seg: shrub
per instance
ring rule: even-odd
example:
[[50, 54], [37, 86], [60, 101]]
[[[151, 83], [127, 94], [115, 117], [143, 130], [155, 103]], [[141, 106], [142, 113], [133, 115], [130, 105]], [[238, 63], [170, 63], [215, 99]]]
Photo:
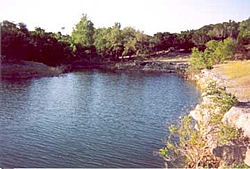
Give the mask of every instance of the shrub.
[[194, 70], [199, 71], [206, 68], [207, 69], [211, 69], [213, 65], [221, 63], [225, 61], [225, 60], [232, 59], [234, 54], [236, 50], [236, 41], [231, 38], [228, 38], [223, 41], [220, 41], [212, 40], [206, 43], [206, 48], [204, 52], [199, 51], [197, 48], [193, 48], [191, 56], [190, 65], [191, 69]]
[[192, 51], [190, 63], [190, 66], [191, 70], [198, 71], [199, 71], [206, 68], [210, 68], [211, 66], [209, 57], [204, 54], [204, 52], [199, 51], [198, 48], [193, 48]]

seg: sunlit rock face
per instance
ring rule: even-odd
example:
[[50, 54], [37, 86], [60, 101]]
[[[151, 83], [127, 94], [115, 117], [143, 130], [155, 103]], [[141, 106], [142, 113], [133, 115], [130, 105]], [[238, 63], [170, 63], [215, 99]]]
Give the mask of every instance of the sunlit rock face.
[[238, 128], [243, 130], [245, 136], [249, 138], [250, 138], [250, 109], [247, 107], [233, 107], [226, 113], [225, 114], [223, 118], [223, 122], [233, 125]]

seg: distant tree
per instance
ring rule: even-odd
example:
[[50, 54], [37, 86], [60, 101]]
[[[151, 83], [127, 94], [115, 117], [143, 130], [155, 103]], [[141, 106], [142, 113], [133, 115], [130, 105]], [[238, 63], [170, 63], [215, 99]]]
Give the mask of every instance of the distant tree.
[[96, 47], [98, 55], [102, 57], [103, 58], [105, 58], [111, 55], [110, 49], [111, 51], [111, 45], [110, 38], [111, 30], [112, 28], [108, 27], [110, 28], [101, 28], [95, 29], [94, 40], [94, 46]]
[[111, 30], [109, 38], [111, 44], [111, 48], [112, 54], [114, 60], [118, 60], [119, 56], [122, 56], [123, 50], [124, 50], [122, 38], [121, 24], [119, 23], [115, 23]]
[[182, 31], [178, 36], [177, 40], [178, 42], [175, 46], [179, 49], [184, 49], [186, 53], [187, 52], [191, 52], [191, 50], [195, 45], [192, 40], [194, 32], [193, 30], [189, 31]]
[[126, 56], [128, 55], [130, 56], [135, 54], [136, 52], [136, 46], [135, 48], [136, 40], [136, 30], [134, 28], [130, 27], [125, 27], [122, 31], [122, 36], [123, 40], [124, 48], [122, 55], [122, 56]]
[[250, 43], [250, 18], [246, 20], [241, 22], [239, 26], [239, 30], [238, 41], [239, 41], [243, 44], [245, 45]]
[[135, 41], [136, 54], [139, 55], [144, 55], [149, 53], [149, 36], [146, 35], [146, 33], [145, 35], [143, 31], [137, 31], [136, 34], [135, 38], [136, 42]]
[[94, 25], [91, 20], [89, 20], [86, 14], [83, 14], [80, 21], [78, 22], [73, 30], [72, 35], [72, 39], [73, 39], [75, 43], [79, 43], [83, 45], [84, 46], [90, 46], [94, 44]]
[[5, 56], [5, 59], [10, 60], [14, 59], [18, 59], [18, 60], [23, 58], [25, 53], [24, 53], [23, 49], [24, 50], [23, 46], [27, 44], [26, 37], [26, 28], [24, 31], [24, 27], [20, 24], [21, 28], [20, 26], [21, 29], [19, 29], [18, 24], [13, 23], [6, 20], [2, 22], [1, 29], [1, 39], [2, 43], [1, 45], [2, 51], [2, 55]]
[[236, 40], [235, 40], [231, 38], [228, 38], [223, 41], [220, 41], [212, 40], [206, 43], [206, 48], [204, 52], [200, 51], [196, 48], [193, 48], [190, 61], [190, 65], [193, 70], [200, 70], [205, 68], [209, 69], [212, 68], [213, 65], [221, 63], [225, 61], [226, 60], [234, 59], [234, 55], [236, 50]]

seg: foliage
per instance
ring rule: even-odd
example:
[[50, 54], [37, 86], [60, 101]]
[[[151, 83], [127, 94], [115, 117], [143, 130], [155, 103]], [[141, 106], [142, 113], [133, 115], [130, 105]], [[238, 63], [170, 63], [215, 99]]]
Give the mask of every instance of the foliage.
[[193, 48], [192, 51], [190, 62], [190, 69], [191, 69], [195, 71], [199, 71], [206, 68], [211, 68], [212, 64], [211, 64], [209, 56], [206, 56], [204, 52], [198, 50], [198, 48]]
[[90, 50], [92, 55], [96, 49], [92, 47], [84, 47], [80, 44], [75, 44], [70, 36], [66, 35], [62, 35], [60, 32], [56, 33], [46, 32], [43, 28], [38, 27], [33, 31], [29, 31], [26, 27], [26, 25], [22, 23], [17, 24], [7, 21], [3, 21], [1, 28], [2, 53], [3, 57], [3, 61], [16, 60], [24, 60], [40, 62], [50, 65], [55, 66], [81, 58], [87, 58]]
[[78, 43], [82, 44], [84, 46], [89, 46], [93, 45], [94, 41], [93, 36], [94, 38], [94, 24], [88, 18], [86, 14], [83, 14], [81, 20], [80, 18], [80, 22], [76, 24], [75, 28], [73, 29], [72, 36], [73, 41], [77, 44]]
[[250, 42], [250, 18], [246, 19], [248, 20], [242, 21], [239, 25], [239, 33], [238, 40], [242, 42], [244, 44], [249, 44]]
[[227, 38], [226, 40], [220, 41], [212, 40], [206, 43], [206, 48], [204, 52], [199, 51], [196, 47], [192, 51], [191, 59], [190, 61], [190, 65], [191, 69], [198, 71], [202, 70], [203, 69], [211, 69], [213, 65], [221, 63], [225, 61], [226, 60], [233, 58], [233, 56], [236, 50], [236, 41], [231, 38]]
[[[77, 60], [84, 60], [88, 62], [96, 62], [113, 60], [114, 61], [124, 60], [124, 58], [133, 59], [143, 59], [147, 57], [163, 54], [171, 50], [175, 51], [190, 52], [193, 47], [199, 50], [194, 49], [192, 54], [193, 58], [192, 63], [195, 69], [199, 70], [203, 68], [210, 68], [213, 64], [222, 62], [226, 59], [235, 59], [231, 57], [236, 51], [244, 54], [244, 56], [248, 56], [248, 49], [244, 45], [249, 44], [249, 19], [240, 23], [232, 21], [208, 25], [196, 30], [192, 30], [182, 31], [181, 33], [159, 32], [150, 37], [142, 31], [136, 30], [131, 27], [122, 28], [120, 23], [115, 23], [112, 27], [100, 28], [95, 28], [93, 23], [86, 14], [83, 14], [79, 21], [75, 26], [71, 35], [64, 35], [60, 32], [55, 33], [47, 32], [43, 29], [38, 27], [33, 31], [29, 31], [24, 23], [20, 23], [16, 24], [8, 21], [3, 21], [1, 26], [2, 30], [2, 53], [6, 59], [20, 59], [36, 61], [51, 65], [59, 65], [67, 62], [71, 62]], [[235, 47], [235, 39], [237, 39], [237, 50]], [[204, 54], [197, 51], [204, 51]], [[62, 26], [62, 31], [66, 28]]]
[[215, 82], [210, 82], [212, 83], [209, 83], [206, 89], [206, 95], [211, 97], [216, 104], [216, 105], [220, 107], [222, 113], [220, 114], [223, 116], [225, 112], [229, 111], [231, 107], [236, 105], [237, 102], [237, 98], [233, 95], [231, 93], [227, 93], [225, 89], [221, 87], [218, 87]]

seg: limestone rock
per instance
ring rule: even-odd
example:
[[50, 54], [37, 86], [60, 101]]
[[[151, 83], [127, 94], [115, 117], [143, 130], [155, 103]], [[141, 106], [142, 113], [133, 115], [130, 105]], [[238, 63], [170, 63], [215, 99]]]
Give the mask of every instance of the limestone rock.
[[[229, 165], [244, 163], [250, 166], [250, 147], [242, 140], [237, 140], [237, 144], [236, 142], [224, 145], [218, 145], [218, 139], [215, 131], [220, 129], [215, 126], [211, 126], [207, 125], [212, 114], [220, 113], [220, 107], [213, 102], [211, 97], [207, 96], [208, 91], [204, 91], [202, 95], [203, 100], [194, 110], [189, 113], [199, 123], [204, 125], [202, 127], [197, 125], [195, 126], [197, 130], [201, 130], [204, 134], [204, 136], [207, 140], [207, 144], [212, 154], [221, 159], [222, 166], [231, 166]], [[232, 107], [224, 116], [222, 121], [227, 124], [235, 126], [243, 131], [245, 137], [250, 138], [250, 103], [246, 103], [247, 106], [242, 106]], [[217, 86], [221, 87], [226, 89], [226, 85], [227, 79], [222, 79], [218, 75], [207, 70], [202, 70], [201, 74], [193, 76], [195, 81], [196, 81], [198, 86], [202, 89], [206, 89], [206, 88], [210, 82], [215, 82]]]
[[250, 110], [249, 108], [239, 107], [232, 107], [224, 116], [222, 120], [225, 124], [226, 123], [233, 125], [238, 128], [243, 130], [244, 136], [250, 138]]

